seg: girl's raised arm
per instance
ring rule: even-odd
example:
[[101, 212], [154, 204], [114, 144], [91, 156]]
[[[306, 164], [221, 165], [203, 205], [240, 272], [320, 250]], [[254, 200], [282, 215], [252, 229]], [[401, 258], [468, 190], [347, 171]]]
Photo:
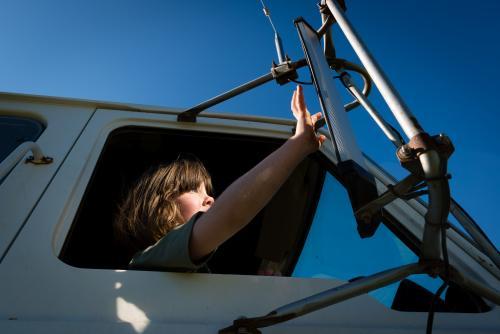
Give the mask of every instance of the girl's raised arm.
[[195, 261], [207, 255], [250, 222], [255, 216], [270, 200], [300, 162], [309, 154], [317, 150], [325, 139], [324, 135], [316, 135], [314, 128], [315, 122], [321, 117], [321, 113], [311, 116], [306, 107], [301, 85], [294, 91], [291, 103], [292, 112], [297, 120], [296, 133], [279, 148], [263, 160], [257, 165], [230, 185], [219, 197], [207, 212], [200, 217], [193, 228], [189, 246], [191, 258]]

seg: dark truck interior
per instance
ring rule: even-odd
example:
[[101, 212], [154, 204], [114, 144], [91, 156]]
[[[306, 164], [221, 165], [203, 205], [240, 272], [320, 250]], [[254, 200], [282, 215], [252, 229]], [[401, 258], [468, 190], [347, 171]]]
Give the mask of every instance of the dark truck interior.
[[[129, 188], [148, 168], [175, 160], [180, 156], [195, 157], [202, 161], [211, 175], [216, 198], [225, 188], [281, 145], [284, 140], [234, 135], [134, 127], [124, 127], [116, 130], [109, 136], [96, 166], [60, 255], [60, 259], [72, 266], [90, 268], [125, 269], [132, 255], [127, 252], [114, 242], [112, 224], [117, 207]], [[326, 171], [321, 167], [319, 154], [315, 154], [303, 161], [267, 206], [242, 230], [218, 248], [208, 264], [212, 273], [256, 274], [264, 260], [279, 266], [282, 275], [290, 275], [301, 250], [314, 214]]]

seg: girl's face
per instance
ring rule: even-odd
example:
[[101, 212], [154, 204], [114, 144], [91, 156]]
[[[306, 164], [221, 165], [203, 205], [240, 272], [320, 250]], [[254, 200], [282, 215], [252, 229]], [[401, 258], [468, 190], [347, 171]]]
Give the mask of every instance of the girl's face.
[[214, 202], [214, 198], [208, 195], [206, 189], [205, 185], [206, 184], [202, 183], [197, 190], [194, 190], [183, 193], [177, 197], [176, 202], [179, 207], [182, 216], [186, 222], [196, 213], [201, 211], [206, 212], [211, 206]]

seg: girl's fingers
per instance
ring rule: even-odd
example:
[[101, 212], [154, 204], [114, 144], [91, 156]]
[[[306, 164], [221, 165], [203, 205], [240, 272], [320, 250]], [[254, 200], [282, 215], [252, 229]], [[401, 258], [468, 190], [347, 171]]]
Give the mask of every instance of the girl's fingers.
[[303, 112], [307, 109], [306, 106], [303, 93], [302, 86], [298, 85], [297, 87], [298, 103], [298, 107], [300, 108], [301, 112]]
[[297, 90], [294, 90], [293, 96], [292, 99], [292, 110], [295, 118], [298, 120], [302, 118], [303, 118], [303, 114], [299, 106], [298, 99], [299, 94]]
[[296, 113], [301, 114], [301, 111], [299, 102], [299, 98], [300, 94], [297, 88], [294, 92], [294, 108]]
[[303, 94], [302, 87], [298, 84], [296, 91], [295, 89], [292, 98], [292, 109], [297, 115], [295, 116], [299, 117], [303, 117], [307, 114], [307, 110], [304, 99]]
[[320, 118], [321, 120], [322, 114], [322, 113], [320, 112], [317, 113], [311, 116], [312, 124], [314, 125]]
[[295, 104], [296, 95], [296, 91], [294, 89], [291, 101], [291, 109], [294, 114], [296, 113]]

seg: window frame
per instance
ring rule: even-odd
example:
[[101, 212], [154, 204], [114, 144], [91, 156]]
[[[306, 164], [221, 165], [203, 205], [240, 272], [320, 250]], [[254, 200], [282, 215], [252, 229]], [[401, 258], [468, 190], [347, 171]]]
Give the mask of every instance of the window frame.
[[[24, 136], [15, 140], [11, 141], [10, 143], [4, 152], [0, 152], [0, 163], [3, 161], [23, 143], [28, 141], [35, 142], [42, 134], [46, 130], [46, 125], [41, 121], [35, 118], [23, 116], [13, 115], [6, 115], [0, 114], [0, 134], [1, 132], [0, 141], [3, 139], [10, 140], [10, 138], [6, 138], [5, 133], [6, 128], [11, 127], [18, 127], [22, 126], [23, 130], [27, 129], [31, 126], [31, 132], [27, 134], [22, 133]], [[17, 142], [17, 145], [14, 144]], [[16, 135], [20, 135], [19, 133]]]

